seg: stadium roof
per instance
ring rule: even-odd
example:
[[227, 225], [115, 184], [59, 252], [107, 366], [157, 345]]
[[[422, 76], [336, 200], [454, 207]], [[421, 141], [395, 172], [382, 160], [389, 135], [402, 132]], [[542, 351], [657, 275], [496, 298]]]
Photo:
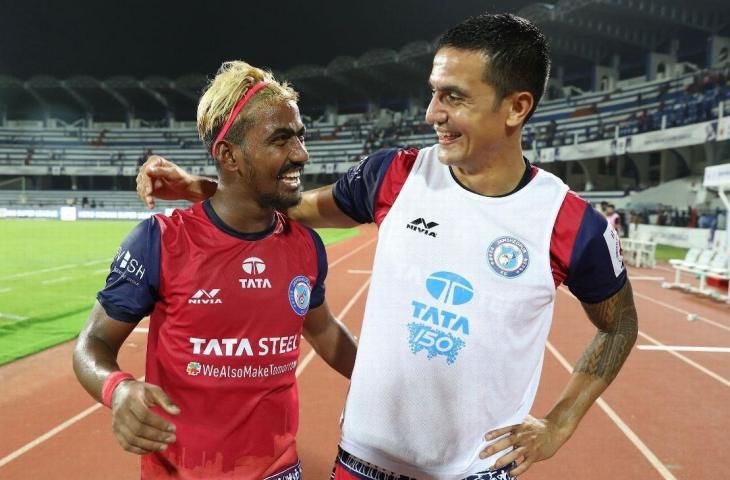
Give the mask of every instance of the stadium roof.
[[[725, 0], [696, 0], [692, 2], [673, 0], [561, 0], [554, 4], [536, 3], [524, 6], [517, 13], [540, 25], [550, 38], [555, 65], [563, 68], [567, 78], [589, 77], [591, 64], [610, 64], [613, 56], [619, 56], [622, 69], [644, 73], [646, 53], [653, 51], [675, 51], [681, 60], [696, 62], [703, 66], [708, 35], [730, 35], [730, 11]], [[54, 117], [74, 119], [90, 114], [98, 120], [123, 117], [130, 113], [139, 118], [158, 120], [171, 115], [179, 119], [193, 118], [200, 90], [206, 82], [205, 75], [189, 74], [176, 78], [115, 76], [101, 80], [88, 76], [76, 76], [61, 80], [47, 75], [38, 75], [23, 81], [8, 75], [0, 75], [0, 102], [12, 117], [27, 116], [38, 118], [53, 112]], [[398, 49], [380, 48], [370, 50], [357, 57], [337, 56], [325, 65], [306, 64], [275, 72], [279, 78], [290, 80], [303, 94], [303, 106], [332, 104], [349, 105], [372, 101], [382, 104], [427, 95], [426, 82], [434, 49], [434, 39], [408, 42]]]

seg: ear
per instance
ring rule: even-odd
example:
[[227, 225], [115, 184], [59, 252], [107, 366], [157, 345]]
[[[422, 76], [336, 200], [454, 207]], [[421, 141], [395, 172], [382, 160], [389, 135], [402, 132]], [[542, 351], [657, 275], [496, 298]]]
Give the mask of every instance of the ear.
[[[222, 140], [217, 146], [217, 155], [216, 159], [221, 169], [225, 171], [234, 172], [238, 170], [239, 164], [243, 159], [242, 156], [242, 149], [235, 149], [233, 144], [229, 143], [228, 141]], [[235, 153], [238, 150], [238, 155]]]
[[509, 96], [507, 100], [510, 102], [510, 108], [508, 116], [506, 120], [507, 126], [512, 127], [520, 127], [525, 121], [534, 104], [534, 99], [532, 94], [526, 91], [516, 92]]

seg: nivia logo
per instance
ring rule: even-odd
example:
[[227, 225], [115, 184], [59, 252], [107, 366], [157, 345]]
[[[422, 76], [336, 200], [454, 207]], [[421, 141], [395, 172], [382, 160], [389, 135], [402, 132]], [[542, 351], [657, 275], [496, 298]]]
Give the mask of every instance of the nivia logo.
[[467, 303], [472, 299], [474, 292], [473, 288], [470, 282], [463, 277], [452, 272], [440, 271], [430, 275], [426, 281], [426, 287], [429, 293], [433, 298], [450, 305], [461, 305]]
[[529, 265], [529, 257], [528, 250], [522, 242], [514, 237], [504, 236], [493, 241], [490, 245], [487, 252], [487, 260], [493, 271], [501, 276], [508, 278], [513, 278], [518, 276], [524, 272]]
[[242, 268], [245, 273], [257, 275], [262, 273], [266, 270], [266, 266], [262, 259], [255, 257], [249, 257], [242, 261]]
[[417, 218], [406, 225], [407, 229], [412, 230], [430, 237], [436, 237], [437, 233], [433, 229], [439, 225], [437, 222], [428, 222], [422, 218]]
[[208, 291], [202, 289], [198, 289], [188, 301], [189, 304], [221, 304], [223, 303], [221, 299], [216, 297], [220, 290], [221, 289], [212, 289]]

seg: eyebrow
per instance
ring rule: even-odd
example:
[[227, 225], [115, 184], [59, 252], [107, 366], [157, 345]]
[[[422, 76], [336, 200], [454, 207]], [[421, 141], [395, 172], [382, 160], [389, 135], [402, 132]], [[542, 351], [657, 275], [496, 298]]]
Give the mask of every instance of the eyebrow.
[[306, 127], [302, 126], [296, 133], [293, 129], [286, 127], [282, 127], [278, 128], [268, 136], [268, 140], [272, 140], [280, 137], [284, 137], [289, 138], [293, 136], [301, 136], [305, 135], [306, 131]]
[[437, 90], [448, 94], [453, 93], [463, 97], [469, 97], [469, 95], [466, 91], [459, 87], [454, 85], [446, 85], [439, 87], [435, 87], [429, 80], [428, 84], [429, 88], [433, 90]]

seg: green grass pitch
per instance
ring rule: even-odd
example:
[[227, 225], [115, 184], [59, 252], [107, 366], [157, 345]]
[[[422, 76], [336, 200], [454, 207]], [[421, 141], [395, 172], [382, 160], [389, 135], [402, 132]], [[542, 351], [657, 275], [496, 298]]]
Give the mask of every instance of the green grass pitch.
[[[0, 220], [0, 365], [34, 353], [74, 338], [82, 327], [95, 300], [96, 292], [102, 288], [114, 255], [119, 245], [137, 222], [115, 221], [84, 221], [70, 222], [35, 220]], [[318, 229], [326, 245], [357, 235], [357, 229]]]

